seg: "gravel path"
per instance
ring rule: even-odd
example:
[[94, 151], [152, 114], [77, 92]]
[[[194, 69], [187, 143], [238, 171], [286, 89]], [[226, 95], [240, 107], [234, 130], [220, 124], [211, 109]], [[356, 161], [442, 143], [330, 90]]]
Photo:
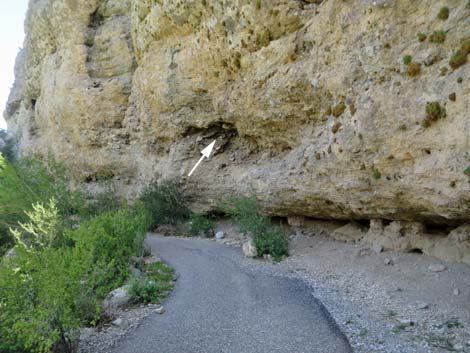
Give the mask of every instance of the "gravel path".
[[279, 276], [274, 266], [260, 268], [245, 260], [238, 250], [214, 242], [180, 238], [150, 237], [148, 241], [155, 252], [176, 269], [179, 278], [175, 289], [165, 303], [166, 311], [164, 315], [152, 314], [146, 318], [137, 330], [120, 341], [114, 351], [116, 353], [159, 353], [212, 352], [247, 353], [304, 352], [339, 353], [352, 351], [345, 337], [339, 330], [324, 307], [313, 297], [311, 288], [299, 280]]

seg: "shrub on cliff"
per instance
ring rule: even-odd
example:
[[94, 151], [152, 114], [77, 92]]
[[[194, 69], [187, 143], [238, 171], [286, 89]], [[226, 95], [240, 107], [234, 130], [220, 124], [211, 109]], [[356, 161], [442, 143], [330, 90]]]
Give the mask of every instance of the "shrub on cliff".
[[221, 209], [227, 214], [234, 218], [240, 225], [240, 231], [251, 234], [253, 238], [253, 242], [256, 248], [258, 257], [269, 253], [275, 260], [280, 260], [283, 255], [288, 256], [288, 242], [286, 234], [280, 226], [274, 225], [268, 217], [262, 215], [260, 207], [254, 195], [249, 197], [231, 197], [222, 202]]

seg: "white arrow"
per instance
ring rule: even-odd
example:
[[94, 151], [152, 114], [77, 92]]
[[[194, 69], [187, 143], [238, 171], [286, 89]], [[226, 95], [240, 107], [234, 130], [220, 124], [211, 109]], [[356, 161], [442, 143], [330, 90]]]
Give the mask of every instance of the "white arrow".
[[213, 149], [216, 142], [216, 140], [214, 140], [214, 141], [201, 151], [202, 156], [193, 168], [188, 175], [189, 178], [203, 160], [205, 158], [209, 158], [211, 154]]

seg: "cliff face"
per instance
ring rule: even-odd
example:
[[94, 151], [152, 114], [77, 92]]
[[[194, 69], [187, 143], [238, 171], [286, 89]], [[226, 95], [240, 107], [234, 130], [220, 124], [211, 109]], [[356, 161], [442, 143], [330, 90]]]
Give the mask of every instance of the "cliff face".
[[[341, 219], [393, 219], [403, 221], [460, 222], [470, 216], [470, 177], [463, 172], [470, 166], [470, 64], [457, 65], [450, 60], [464, 38], [470, 38], [470, 11], [465, 1], [329, 0], [322, 1], [268, 0], [31, 0], [26, 23], [27, 38], [16, 67], [17, 78], [6, 112], [9, 129], [19, 139], [20, 149], [54, 153], [81, 181], [92, 182], [98, 178], [113, 178], [130, 196], [148, 181], [164, 177], [184, 177], [200, 156], [199, 151], [217, 137], [217, 154], [203, 165], [185, 184], [195, 199], [208, 208], [228, 193], [254, 190], [272, 214]], [[450, 8], [449, 19], [438, 19], [437, 14], [443, 4]], [[411, 64], [403, 64], [404, 55], [411, 55]]]

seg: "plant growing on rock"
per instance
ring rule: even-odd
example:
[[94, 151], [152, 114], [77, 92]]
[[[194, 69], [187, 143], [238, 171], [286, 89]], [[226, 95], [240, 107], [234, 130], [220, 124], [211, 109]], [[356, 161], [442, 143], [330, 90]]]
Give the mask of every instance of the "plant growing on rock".
[[382, 175], [381, 175], [380, 171], [374, 168], [372, 171], [372, 177], [376, 180], [377, 180], [381, 179]]
[[405, 65], [409, 65], [412, 61], [412, 56], [410, 55], [405, 55], [403, 58], [403, 64]]
[[453, 70], [457, 69], [461, 66], [465, 64], [467, 60], [466, 55], [459, 49], [453, 53], [449, 61], [449, 64]]
[[421, 64], [413, 62], [411, 62], [407, 67], [407, 73], [410, 77], [414, 77], [419, 75], [421, 72]]
[[432, 123], [437, 121], [438, 120], [446, 117], [446, 112], [445, 108], [441, 106], [439, 102], [428, 102], [426, 106], [426, 118], [423, 120], [422, 125], [424, 128], [429, 127]]
[[447, 20], [449, 17], [450, 11], [448, 7], [446, 6], [442, 6], [444, 7], [441, 7], [438, 13], [437, 18], [443, 20]]
[[338, 117], [342, 115], [346, 109], [346, 104], [343, 102], [341, 102], [331, 108], [331, 113], [334, 117]]
[[460, 51], [465, 55], [466, 55], [470, 54], [470, 37], [466, 37], [461, 40]]
[[423, 32], [418, 32], [417, 36], [419, 41], [422, 42], [423, 42], [427, 39], [427, 35]]
[[464, 170], [464, 174], [469, 177], [470, 177], [470, 166], [469, 166]]
[[446, 36], [446, 32], [443, 30], [437, 30], [439, 31], [434, 31], [430, 36], [429, 38], [430, 42], [435, 43], [441, 43], [445, 42]]

